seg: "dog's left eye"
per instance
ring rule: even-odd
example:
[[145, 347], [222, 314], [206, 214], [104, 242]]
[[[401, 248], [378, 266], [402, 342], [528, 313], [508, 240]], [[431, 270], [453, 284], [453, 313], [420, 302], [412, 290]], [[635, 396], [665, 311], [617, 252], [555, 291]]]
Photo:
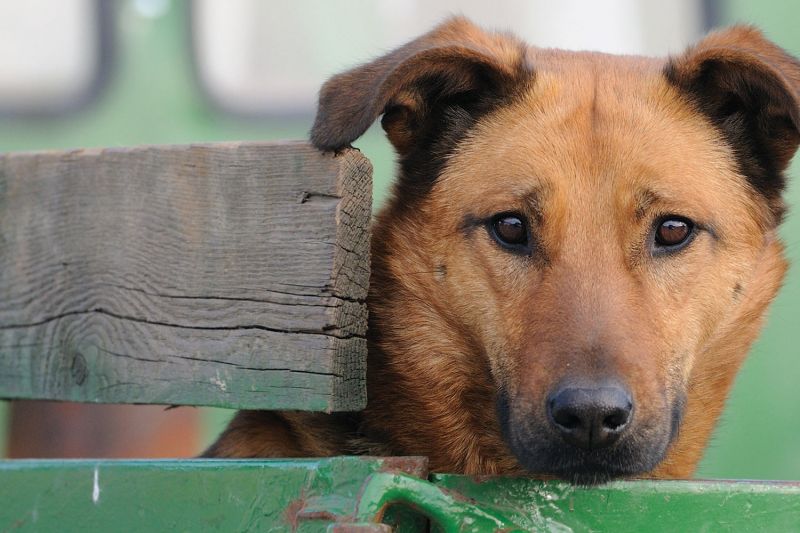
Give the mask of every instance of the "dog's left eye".
[[690, 242], [694, 232], [694, 223], [687, 218], [676, 216], [670, 216], [662, 219], [658, 222], [655, 229], [654, 242], [656, 249], [663, 251], [676, 251], [682, 248]]
[[528, 231], [527, 222], [524, 216], [516, 213], [501, 213], [493, 217], [490, 222], [490, 232], [493, 238], [503, 247], [511, 251], [522, 253], [528, 251], [529, 238]]

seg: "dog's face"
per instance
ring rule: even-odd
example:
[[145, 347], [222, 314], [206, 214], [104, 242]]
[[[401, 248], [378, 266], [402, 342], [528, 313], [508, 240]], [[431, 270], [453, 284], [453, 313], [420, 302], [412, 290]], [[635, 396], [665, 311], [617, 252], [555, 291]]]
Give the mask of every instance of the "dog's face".
[[[426, 360], [422, 367], [433, 373], [482, 368], [473, 361], [480, 358], [489, 372], [463, 378], [491, 388], [500, 433], [513, 455], [529, 472], [551, 474], [583, 483], [653, 471], [678, 436], [689, 404], [702, 409], [704, 386], [723, 365], [726, 381], [707, 404], [717, 410], [743, 354], [720, 356], [719, 344], [745, 351], [784, 270], [773, 231], [781, 216], [782, 174], [798, 143], [798, 64], [751, 30], [740, 29], [713, 36], [679, 58], [665, 61], [529, 49], [511, 37], [487, 35], [458, 19], [369, 66], [333, 79], [323, 90], [315, 137], [318, 146], [333, 149], [359, 135], [358, 97], [366, 92], [363, 123], [383, 112], [383, 125], [402, 158], [397, 193], [376, 227], [379, 283], [392, 285], [393, 296], [377, 293], [377, 324], [386, 331], [406, 327], [419, 332], [413, 341], [398, 333], [383, 331], [379, 348]], [[340, 95], [348, 100], [347, 119], [338, 120], [342, 105], [331, 102]], [[424, 354], [426, 334], [437, 352]], [[748, 332], [744, 340], [729, 336], [736, 329]], [[386, 318], [393, 307], [398, 318]]]
[[567, 475], [632, 474], [651, 470], [662, 458], [679, 425], [694, 361], [728, 310], [736, 304], [764, 247], [762, 227], [766, 213], [736, 172], [735, 162], [721, 149], [711, 126], [700, 123], [676, 94], [665, 94], [664, 83], [632, 83], [636, 76], [600, 80], [600, 87], [579, 72], [540, 75], [534, 91], [481, 123], [453, 155], [420, 210], [437, 234], [430, 246], [447, 272], [442, 288], [460, 320], [479, 335], [501, 395], [498, 400], [503, 430], [513, 451], [529, 469]]

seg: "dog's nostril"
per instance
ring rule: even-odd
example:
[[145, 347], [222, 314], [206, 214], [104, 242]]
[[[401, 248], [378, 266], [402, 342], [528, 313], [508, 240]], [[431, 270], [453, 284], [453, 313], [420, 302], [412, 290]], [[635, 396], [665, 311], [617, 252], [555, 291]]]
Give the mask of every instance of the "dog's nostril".
[[614, 443], [629, 425], [633, 410], [633, 406], [629, 392], [617, 386], [604, 386], [606, 387], [588, 388], [566, 387], [557, 390], [550, 398], [547, 404], [549, 417], [554, 427], [568, 443], [586, 449], [604, 448]]
[[578, 428], [581, 424], [581, 419], [577, 416], [561, 411], [559, 413], [553, 416], [554, 419], [557, 424], [567, 429], [573, 429]]
[[626, 409], [617, 409], [603, 419], [602, 424], [604, 428], [613, 431], [619, 430], [627, 423], [630, 412], [630, 408]]

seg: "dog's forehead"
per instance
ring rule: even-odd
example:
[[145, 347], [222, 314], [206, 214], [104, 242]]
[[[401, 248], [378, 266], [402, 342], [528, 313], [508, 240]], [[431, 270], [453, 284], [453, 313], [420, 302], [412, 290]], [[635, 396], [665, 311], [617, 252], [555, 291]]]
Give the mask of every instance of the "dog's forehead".
[[526, 49], [525, 60], [527, 69], [536, 75], [548, 72], [581, 76], [590, 73], [611, 77], [630, 74], [638, 75], [645, 74], [658, 74], [664, 65], [664, 58], [651, 57], [634, 55], [620, 55], [589, 51], [574, 51], [550, 48], [542, 48], [530, 46]]
[[[711, 211], [735, 199], [740, 206], [747, 193], [746, 184], [738, 173], [733, 155], [711, 123], [694, 109], [690, 101], [667, 82], [663, 74], [664, 59], [552, 50], [533, 50], [529, 58], [536, 67], [532, 83], [516, 99], [483, 118], [459, 146], [443, 172], [437, 187], [447, 190], [447, 195], [474, 195], [459, 201], [470, 205], [478, 196], [487, 206], [539, 190], [559, 192], [570, 197], [573, 206], [581, 196], [588, 203], [604, 202], [612, 209], [618, 208], [620, 199], [635, 202], [645, 193], [652, 192], [661, 197], [696, 203], [695, 212]], [[695, 194], [699, 183], [705, 194]]]

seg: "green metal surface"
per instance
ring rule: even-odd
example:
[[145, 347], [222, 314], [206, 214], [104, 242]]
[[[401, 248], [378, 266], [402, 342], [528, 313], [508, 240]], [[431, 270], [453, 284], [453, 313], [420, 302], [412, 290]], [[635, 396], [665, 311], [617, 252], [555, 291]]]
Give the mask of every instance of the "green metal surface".
[[395, 504], [413, 509], [427, 517], [434, 524], [446, 532], [482, 532], [487, 531], [520, 532], [547, 529], [549, 524], [540, 520], [537, 513], [528, 513], [505, 507], [497, 509], [483, 501], [471, 503], [460, 495], [441, 488], [429, 482], [398, 473], [377, 473], [370, 476], [361, 491], [355, 515], [356, 520], [362, 523], [377, 522], [382, 519], [387, 508]]
[[340, 531], [387, 531], [381, 523], [393, 525], [398, 532], [427, 531], [429, 519], [435, 531], [453, 532], [526, 531], [800, 531], [800, 484], [757, 482], [719, 482], [649, 481], [619, 482], [595, 488], [580, 488], [559, 482], [546, 482], [520, 478], [495, 478], [477, 479], [453, 475], [433, 475], [432, 483], [415, 476], [425, 476], [425, 459], [341, 457], [315, 460], [10, 461], [0, 462], [0, 531]]
[[[432, 480], [440, 487], [459, 494], [465, 501], [493, 510], [513, 521], [522, 515], [529, 524], [538, 524], [542, 531], [634, 531], [638, 532], [751, 531], [800, 531], [800, 484], [780, 482], [714, 481], [639, 481], [617, 482], [594, 488], [580, 488], [561, 482], [548, 482], [519, 478], [491, 478], [481, 479], [452, 475], [433, 475]], [[528, 528], [518, 521], [525, 530], [538, 530]], [[444, 531], [460, 531], [445, 527]]]
[[[344, 457], [319, 460], [252, 460], [230, 461], [219, 460], [151, 461], [0, 461], [0, 531], [225, 531], [295, 531], [302, 532], [325, 531], [333, 522], [354, 515], [357, 496], [365, 479], [371, 474], [385, 470], [394, 472], [418, 468], [422, 460]], [[396, 531], [414, 531], [425, 525], [422, 519], [403, 512], [387, 517], [387, 522], [402, 524]], [[306, 500], [323, 498], [327, 505], [325, 514], [305, 511]]]

